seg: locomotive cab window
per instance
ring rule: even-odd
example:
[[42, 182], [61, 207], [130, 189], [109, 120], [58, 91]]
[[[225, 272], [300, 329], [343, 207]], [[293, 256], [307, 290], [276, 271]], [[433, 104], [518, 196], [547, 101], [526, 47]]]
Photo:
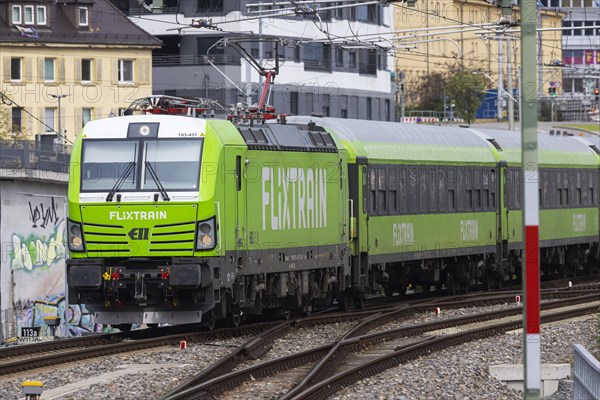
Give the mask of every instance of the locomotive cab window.
[[[141, 182], [141, 190], [156, 190], [159, 183], [163, 185], [165, 189], [186, 190], [197, 190], [198, 188], [200, 165], [200, 155], [202, 142], [199, 140], [165, 140], [163, 141], [149, 141], [145, 142], [143, 157], [144, 161], [144, 165]], [[156, 180], [151, 177], [154, 171], [158, 179]]]
[[202, 144], [202, 140], [198, 139], [189, 140], [172, 139], [160, 140], [87, 140], [83, 142], [82, 161], [81, 188], [82, 192], [101, 191], [111, 191], [119, 181], [118, 190], [123, 191], [139, 190], [154, 191], [161, 186], [167, 190], [198, 190]]
[[105, 191], [109, 190], [122, 178], [121, 190], [130, 190], [135, 189], [138, 168], [136, 162], [138, 155], [138, 143], [131, 141], [101, 140], [103, 141], [90, 141], [84, 142], [82, 157], [81, 191]]

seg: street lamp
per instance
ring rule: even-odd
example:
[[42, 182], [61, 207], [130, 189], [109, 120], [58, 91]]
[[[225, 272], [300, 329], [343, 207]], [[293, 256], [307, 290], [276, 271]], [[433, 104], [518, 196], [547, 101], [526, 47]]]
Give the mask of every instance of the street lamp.
[[58, 95], [50, 94], [50, 96], [57, 99], [58, 103], [58, 136], [59, 144], [63, 144], [64, 142], [62, 129], [61, 122], [61, 99], [64, 98], [68, 97], [68, 95]]

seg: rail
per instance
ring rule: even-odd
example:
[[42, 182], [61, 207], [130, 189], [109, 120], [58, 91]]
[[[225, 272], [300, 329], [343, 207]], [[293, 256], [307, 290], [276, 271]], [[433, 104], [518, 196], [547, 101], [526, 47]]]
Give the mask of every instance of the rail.
[[0, 143], [0, 169], [28, 169], [66, 173], [68, 173], [70, 156], [71, 150], [71, 146], [61, 145], [50, 143], [50, 144], [39, 141], [17, 140], [5, 141], [3, 139]]
[[575, 344], [574, 347], [573, 384], [573, 399], [589, 399], [600, 400], [600, 362], [593, 356], [582, 346], [579, 344]]

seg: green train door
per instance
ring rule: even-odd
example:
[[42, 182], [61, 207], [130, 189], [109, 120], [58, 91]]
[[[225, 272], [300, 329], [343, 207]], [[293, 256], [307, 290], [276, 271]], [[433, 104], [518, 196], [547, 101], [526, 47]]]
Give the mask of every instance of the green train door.
[[368, 181], [367, 176], [367, 168], [366, 159], [363, 160], [358, 158], [356, 164], [348, 164], [348, 170], [349, 194], [351, 202], [350, 209], [350, 219], [351, 223], [350, 246], [352, 254], [351, 260], [352, 284], [356, 287], [363, 287], [367, 284], [368, 261], [368, 240], [367, 217], [367, 197], [368, 193], [366, 186]]
[[245, 160], [245, 154], [236, 154], [235, 159], [235, 173], [234, 173], [236, 185], [235, 190], [236, 207], [235, 228], [235, 232], [236, 262], [239, 267], [247, 258], [248, 241], [247, 234], [247, 212], [246, 208], [247, 200], [247, 175], [245, 169], [246, 165]]
[[509, 236], [508, 201], [507, 178], [508, 170], [506, 161], [500, 161], [498, 164], [497, 194], [498, 192], [497, 217], [498, 234], [497, 237], [497, 253], [500, 262], [504, 269], [508, 261], [508, 242]]

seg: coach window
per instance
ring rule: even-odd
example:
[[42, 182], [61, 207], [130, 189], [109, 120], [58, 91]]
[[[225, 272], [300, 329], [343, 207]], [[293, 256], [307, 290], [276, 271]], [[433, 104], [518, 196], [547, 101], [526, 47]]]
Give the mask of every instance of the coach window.
[[569, 184], [569, 174], [566, 170], [563, 174], [563, 204], [566, 208], [570, 207]]
[[520, 170], [518, 169], [514, 169], [513, 172], [513, 181], [515, 189], [515, 196], [514, 201], [515, 205], [514, 209], [521, 209], [521, 189], [520, 174]]
[[438, 197], [436, 188], [437, 190], [436, 168], [434, 167], [429, 167], [427, 172], [428, 182], [427, 182], [429, 193], [429, 211], [432, 213], [436, 213], [438, 210], [437, 201]]
[[482, 208], [481, 195], [482, 177], [482, 173], [481, 169], [477, 168], [474, 172], [474, 188], [473, 192], [474, 196], [474, 208], [480, 212]]
[[580, 189], [581, 197], [581, 205], [584, 206], [589, 206], [588, 190], [587, 186], [588, 180], [588, 171], [583, 170], [585, 171], [581, 171], [581, 185], [579, 191]]
[[465, 211], [465, 206], [466, 201], [465, 199], [466, 195], [465, 180], [465, 168], [457, 168], [456, 172], [457, 176], [456, 197], [456, 207], [458, 211]]
[[455, 211], [456, 207], [455, 190], [456, 185], [455, 176], [455, 170], [451, 168], [447, 170], [448, 184], [448, 211], [451, 212]]
[[482, 173], [482, 209], [486, 211], [490, 210], [489, 199], [489, 171], [487, 170], [483, 170]]
[[369, 173], [370, 205], [370, 212], [373, 216], [377, 211], [377, 169], [373, 167], [369, 167]]
[[496, 170], [491, 170], [490, 177], [490, 202], [491, 208], [495, 210], [496, 208], [496, 192], [497, 188], [496, 183]]
[[444, 168], [438, 168], [437, 173], [438, 185], [437, 190], [438, 188], [439, 208], [438, 208], [439, 212], [446, 212], [446, 189], [445, 176], [444, 172], [445, 172]]
[[465, 184], [466, 188], [465, 193], [465, 201], [466, 199], [465, 207], [465, 211], [469, 211], [473, 210], [473, 196], [472, 187], [473, 181], [472, 176], [472, 172], [469, 168], [465, 172]]
[[598, 200], [598, 187], [597, 185], [600, 172], [599, 171], [595, 171], [590, 174], [590, 180], [589, 184], [590, 192], [590, 201], [591, 205], [595, 206], [600, 204]]
[[416, 166], [410, 166], [409, 169], [409, 201], [410, 205], [409, 212], [418, 212], [418, 203], [417, 182], [417, 178], [418, 172]]
[[388, 189], [389, 197], [388, 195], [389, 204], [388, 211], [389, 209], [389, 214], [394, 215], [398, 215], [397, 192], [397, 186], [396, 181], [397, 173], [396, 166], [390, 166], [388, 170]]
[[408, 210], [408, 194], [407, 175], [406, 166], [400, 166], [398, 170], [398, 180], [399, 200], [400, 204], [399, 205], [400, 213], [406, 213]]
[[582, 201], [582, 191], [581, 187], [582, 187], [581, 183], [582, 173], [581, 171], [577, 171], [576, 176], [576, 194], [577, 192], [576, 198], [577, 206], [581, 206], [583, 204]]
[[563, 202], [562, 183], [562, 175], [561, 171], [557, 171], [556, 177], [557, 187], [557, 200], [558, 198], [557, 205], [558, 207], [562, 206]]
[[586, 175], [588, 176], [584, 179], [584, 188], [585, 186], [584, 194], [584, 198], [586, 202], [586, 205], [590, 206], [594, 206], [593, 193], [593, 179], [594, 175], [593, 171], [588, 171]]
[[421, 166], [419, 169], [419, 180], [420, 184], [419, 191], [419, 196], [420, 212], [428, 212], [428, 196], [427, 175], [427, 171], [425, 166]]
[[367, 214], [367, 202], [368, 196], [367, 192], [368, 190], [367, 185], [368, 187], [367, 167], [366, 166], [362, 166], [362, 208], [363, 214]]
[[549, 208], [556, 208], [557, 206], [557, 200], [555, 195], [556, 191], [556, 171], [554, 170], [549, 170], [548, 173], [549, 190], [548, 199]]
[[378, 209], [378, 213], [382, 215], [387, 214], [387, 195], [386, 197], [387, 192], [386, 177], [385, 175], [386, 171], [385, 167], [378, 169]]

